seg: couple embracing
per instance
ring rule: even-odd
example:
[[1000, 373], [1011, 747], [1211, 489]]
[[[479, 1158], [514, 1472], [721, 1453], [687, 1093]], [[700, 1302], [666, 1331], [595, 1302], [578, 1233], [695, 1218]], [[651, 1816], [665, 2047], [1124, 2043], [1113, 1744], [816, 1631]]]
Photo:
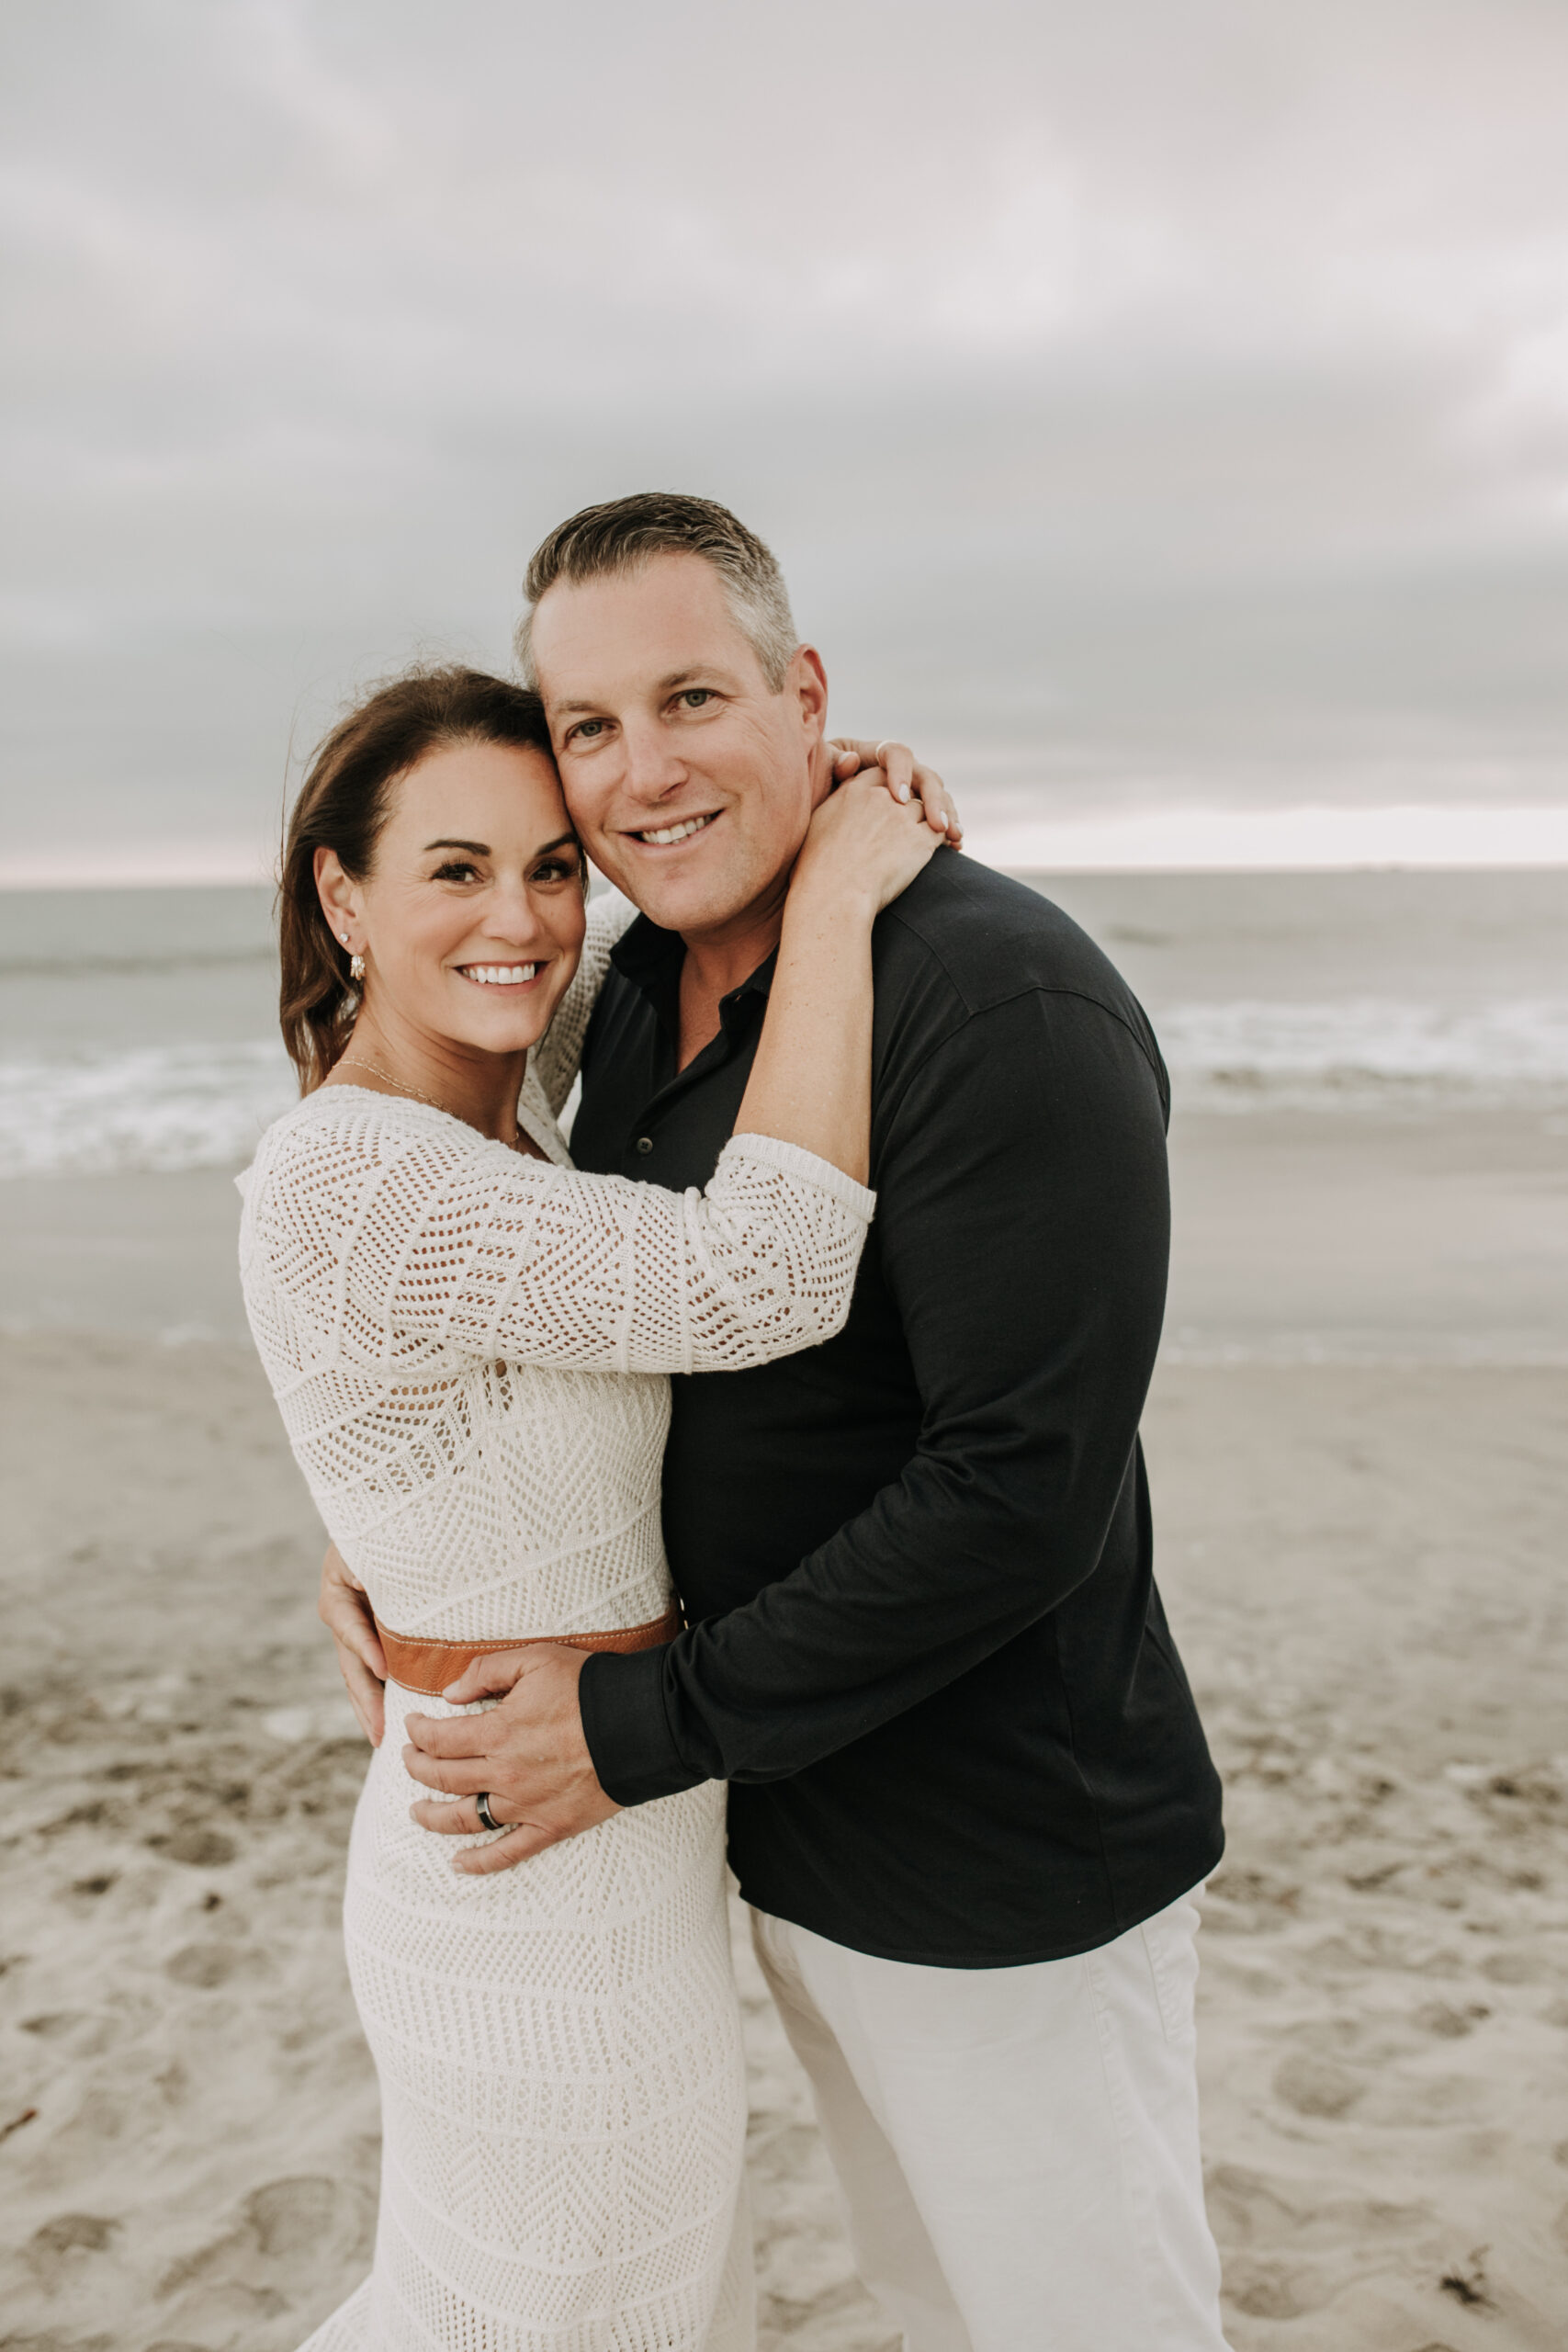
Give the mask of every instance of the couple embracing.
[[[242, 1267], [250, 1317], [295, 1451], [332, 1537], [321, 1604], [375, 1751], [351, 1836], [344, 1926], [354, 1990], [381, 2081], [385, 2160], [373, 2274], [310, 2341], [324, 2352], [747, 2352], [754, 2333], [741, 2048], [726, 1924], [726, 1840], [773, 1998], [810, 2081], [862, 2276], [909, 2352], [1211, 2352], [1224, 2344], [1200, 2170], [1193, 2035], [1195, 1893], [1221, 1851], [1218, 1786], [1157, 1594], [1138, 1422], [1160, 1329], [1167, 1256], [1166, 1076], [1145, 1014], [1106, 959], [1049, 901], [964, 858], [942, 783], [899, 749], [829, 742], [822, 662], [796, 639], [778, 567], [756, 536], [709, 501], [651, 493], [586, 510], [536, 550], [520, 644], [529, 689], [459, 669], [412, 673], [373, 695], [322, 745], [292, 816], [284, 871], [282, 1019], [304, 1099], [267, 1133], [243, 1184]], [[586, 853], [621, 894], [586, 905]], [[570, 1152], [557, 1120], [581, 1079]]]

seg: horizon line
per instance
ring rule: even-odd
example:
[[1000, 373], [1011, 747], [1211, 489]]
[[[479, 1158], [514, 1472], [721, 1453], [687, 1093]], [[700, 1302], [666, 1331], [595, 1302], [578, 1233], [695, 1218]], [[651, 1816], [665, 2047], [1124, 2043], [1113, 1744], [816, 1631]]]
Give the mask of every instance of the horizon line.
[[[1346, 808], [1315, 803], [1269, 809], [1186, 806], [1100, 815], [1002, 820], [981, 816], [965, 834], [964, 850], [979, 861], [1006, 870], [1057, 873], [1310, 872], [1568, 867], [1568, 804], [1405, 803]], [[276, 870], [254, 845], [230, 842], [150, 854], [146, 849], [88, 865], [56, 851], [0, 861], [0, 891], [276, 886]]]

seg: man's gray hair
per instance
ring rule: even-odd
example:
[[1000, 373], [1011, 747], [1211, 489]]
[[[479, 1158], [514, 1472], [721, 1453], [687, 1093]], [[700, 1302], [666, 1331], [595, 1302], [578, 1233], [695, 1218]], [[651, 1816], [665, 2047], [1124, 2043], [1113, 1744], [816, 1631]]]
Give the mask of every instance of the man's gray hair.
[[720, 576], [732, 616], [755, 652], [771, 692], [781, 692], [798, 641], [781, 571], [769, 548], [724, 507], [712, 501], [673, 492], [644, 492], [588, 507], [560, 525], [535, 549], [524, 582], [528, 607], [514, 636], [517, 659], [527, 684], [537, 687], [530, 637], [534, 610], [551, 585], [636, 572], [659, 554], [693, 553], [711, 564]]

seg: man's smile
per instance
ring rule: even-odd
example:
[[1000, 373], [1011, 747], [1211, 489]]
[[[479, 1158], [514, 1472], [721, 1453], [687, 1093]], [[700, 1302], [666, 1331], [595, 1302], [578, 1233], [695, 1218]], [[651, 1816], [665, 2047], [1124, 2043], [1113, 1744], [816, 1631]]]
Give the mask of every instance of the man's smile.
[[721, 811], [711, 811], [679, 820], [663, 827], [648, 829], [632, 832], [630, 837], [647, 845], [664, 847], [676, 845], [705, 830], [714, 822]]

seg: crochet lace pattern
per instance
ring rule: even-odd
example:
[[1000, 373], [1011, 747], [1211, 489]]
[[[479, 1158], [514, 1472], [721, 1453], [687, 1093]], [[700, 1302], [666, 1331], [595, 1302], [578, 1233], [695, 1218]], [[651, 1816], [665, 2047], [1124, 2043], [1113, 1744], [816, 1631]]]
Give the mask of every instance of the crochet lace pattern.
[[[592, 924], [583, 967], [529, 1073], [520, 1114], [551, 1159], [532, 1162], [427, 1105], [344, 1086], [319, 1090], [270, 1128], [243, 1184], [242, 1275], [252, 1328], [297, 1456], [326, 1526], [389, 1628], [476, 1642], [636, 1625], [660, 1615], [671, 1598], [658, 1516], [670, 1374], [746, 1368], [818, 1343], [842, 1327], [874, 1196], [813, 1155], [760, 1136], [732, 1141], [705, 1193], [684, 1193], [573, 1170], [551, 1114], [566, 1097], [617, 917]], [[388, 1685], [386, 1737], [373, 1758], [352, 1831], [344, 1915], [350, 1977], [382, 2085], [384, 2147], [380, 2221], [372, 2276], [309, 2341], [320, 2352], [737, 2352], [750, 2341], [750, 2244], [739, 2184], [746, 2101], [723, 1896], [723, 1796], [716, 1783], [630, 1810], [508, 1871], [471, 1879], [451, 1869], [467, 1840], [420, 1830], [407, 1809], [423, 1791], [402, 1769], [405, 1715], [457, 1711]]]

